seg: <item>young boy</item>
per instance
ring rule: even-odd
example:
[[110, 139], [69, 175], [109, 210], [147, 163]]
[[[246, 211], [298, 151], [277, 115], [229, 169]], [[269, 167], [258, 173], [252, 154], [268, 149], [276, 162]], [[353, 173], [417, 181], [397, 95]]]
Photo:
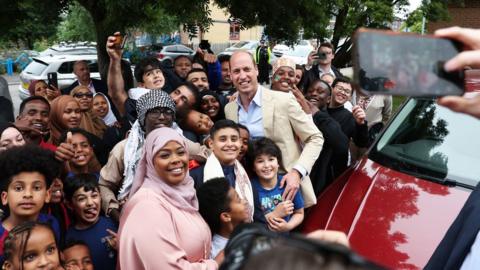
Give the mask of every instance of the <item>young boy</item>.
[[97, 269], [115, 270], [116, 266], [116, 232], [119, 226], [107, 217], [100, 216], [101, 198], [98, 183], [96, 177], [92, 174], [78, 174], [73, 177], [67, 178], [64, 189], [67, 206], [74, 212], [74, 224], [67, 230], [66, 237], [67, 241], [72, 240], [83, 240], [88, 246], [92, 253], [93, 266]]
[[249, 215], [247, 202], [241, 199], [238, 194], [229, 184], [225, 178], [214, 178], [202, 185], [197, 191], [197, 195], [199, 203], [199, 211], [209, 226], [213, 234], [210, 258], [214, 259], [225, 247], [231, 234], [237, 225], [244, 223], [249, 221]]
[[66, 243], [61, 253], [62, 261], [65, 270], [81, 269], [84, 270], [92, 270], [94, 269], [90, 252], [88, 245], [84, 242], [80, 240], [74, 240]]
[[230, 120], [218, 120], [210, 130], [209, 147], [212, 151], [206, 162], [203, 166], [191, 170], [190, 174], [194, 180], [195, 186], [197, 189], [205, 182], [217, 177], [224, 177], [237, 192], [240, 197], [248, 202], [251, 217], [253, 217], [253, 212], [254, 200], [252, 188], [249, 178], [245, 170], [241, 164], [237, 159], [239, 154], [242, 142], [241, 141], [238, 125], [234, 122]]
[[1, 198], [3, 209], [3, 216], [0, 228], [0, 261], [3, 261], [3, 244], [8, 232], [18, 225], [22, 224], [29, 221], [38, 221], [50, 224], [54, 231], [57, 242], [60, 238], [60, 228], [57, 220], [53, 217], [49, 215], [40, 213], [45, 203], [49, 203], [50, 197], [48, 190], [53, 180], [59, 172], [60, 165], [55, 159], [52, 151], [42, 149], [38, 146], [34, 145], [26, 145], [24, 146], [11, 148], [0, 153], [0, 168]]
[[257, 176], [252, 179], [252, 184], [258, 194], [260, 205], [266, 220], [269, 228], [273, 231], [284, 233], [292, 230], [298, 226], [303, 220], [304, 216], [304, 204], [301, 192], [297, 192], [292, 202], [288, 200], [282, 202], [282, 196], [285, 189], [280, 187], [280, 182], [283, 176], [278, 174], [279, 169], [282, 163], [282, 157], [280, 149], [273, 141], [267, 138], [261, 138], [254, 142], [253, 153], [253, 169]]

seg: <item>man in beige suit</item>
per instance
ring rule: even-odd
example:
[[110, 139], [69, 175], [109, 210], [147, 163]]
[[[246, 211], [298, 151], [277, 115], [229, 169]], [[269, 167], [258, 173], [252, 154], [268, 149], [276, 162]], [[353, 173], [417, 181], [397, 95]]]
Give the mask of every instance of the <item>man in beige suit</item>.
[[251, 137], [267, 137], [273, 140], [281, 149], [283, 157], [283, 165], [288, 172], [282, 179], [281, 185], [287, 185], [282, 199], [292, 200], [301, 185], [306, 208], [316, 203], [316, 198], [308, 174], [315, 161], [318, 157], [323, 145], [323, 136], [314, 124], [312, 118], [307, 116], [303, 111], [293, 95], [270, 90], [259, 85], [257, 80], [258, 70], [252, 56], [247, 51], [238, 51], [231, 56], [230, 63], [231, 77], [234, 85], [238, 92], [237, 100], [229, 103], [225, 108], [226, 118], [241, 123], [249, 128]]

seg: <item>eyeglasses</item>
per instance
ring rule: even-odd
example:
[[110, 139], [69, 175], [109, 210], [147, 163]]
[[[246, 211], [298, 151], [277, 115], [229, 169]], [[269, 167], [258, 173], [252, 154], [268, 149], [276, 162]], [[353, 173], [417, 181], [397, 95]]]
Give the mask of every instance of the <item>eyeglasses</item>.
[[351, 95], [352, 94], [352, 90], [350, 89], [342, 88], [344, 87], [338, 85], [333, 88], [335, 89], [342, 92], [347, 95]]
[[72, 96], [75, 98], [81, 98], [85, 97], [88, 98], [93, 98], [93, 93], [77, 93]]
[[173, 116], [174, 113], [175, 112], [170, 109], [165, 107], [160, 107], [162, 108], [155, 108], [148, 111], [147, 110], [147, 114], [151, 117], [160, 117], [162, 113], [165, 116]]

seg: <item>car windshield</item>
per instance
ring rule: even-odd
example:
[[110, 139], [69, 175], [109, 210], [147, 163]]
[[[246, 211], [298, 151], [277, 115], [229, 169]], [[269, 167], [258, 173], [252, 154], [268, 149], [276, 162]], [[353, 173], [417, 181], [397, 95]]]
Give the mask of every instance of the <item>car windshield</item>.
[[467, 187], [474, 188], [480, 180], [480, 156], [477, 152], [480, 148], [480, 141], [477, 137], [480, 132], [480, 120], [474, 118], [464, 114], [456, 113], [436, 104], [434, 99], [410, 99], [387, 128], [377, 143], [370, 152], [369, 158], [387, 167], [425, 179], [451, 184], [455, 184]]
[[36, 59], [32, 59], [34, 60], [28, 65], [24, 71], [25, 73], [37, 76], [41, 75], [44, 70], [46, 69], [48, 65], [45, 63]]

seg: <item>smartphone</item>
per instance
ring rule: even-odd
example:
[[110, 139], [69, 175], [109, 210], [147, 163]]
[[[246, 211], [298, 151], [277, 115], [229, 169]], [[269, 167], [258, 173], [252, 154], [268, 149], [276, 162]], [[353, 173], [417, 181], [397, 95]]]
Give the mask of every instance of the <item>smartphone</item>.
[[397, 33], [390, 31], [371, 30], [362, 28], [354, 36], [353, 60], [354, 82], [360, 89], [370, 95], [379, 94], [406, 96], [429, 96], [462, 95], [464, 91], [464, 71], [446, 72], [443, 68], [444, 63], [461, 52], [461, 44], [452, 40], [426, 35], [421, 35], [402, 33]]
[[316, 55], [318, 60], [325, 60], [327, 59], [327, 55], [326, 53], [321, 51], [320, 48], [321, 48], [320, 46], [317, 50], [317, 54]]
[[48, 86], [53, 86], [58, 89], [58, 84], [57, 73], [55, 72], [51, 72], [47, 74], [48, 84]]
[[117, 34], [115, 36], [116, 39], [114, 43], [115, 49], [119, 50], [120, 49], [124, 49], [125, 43], [126, 45], [127, 35], [121, 36], [123, 35]]

